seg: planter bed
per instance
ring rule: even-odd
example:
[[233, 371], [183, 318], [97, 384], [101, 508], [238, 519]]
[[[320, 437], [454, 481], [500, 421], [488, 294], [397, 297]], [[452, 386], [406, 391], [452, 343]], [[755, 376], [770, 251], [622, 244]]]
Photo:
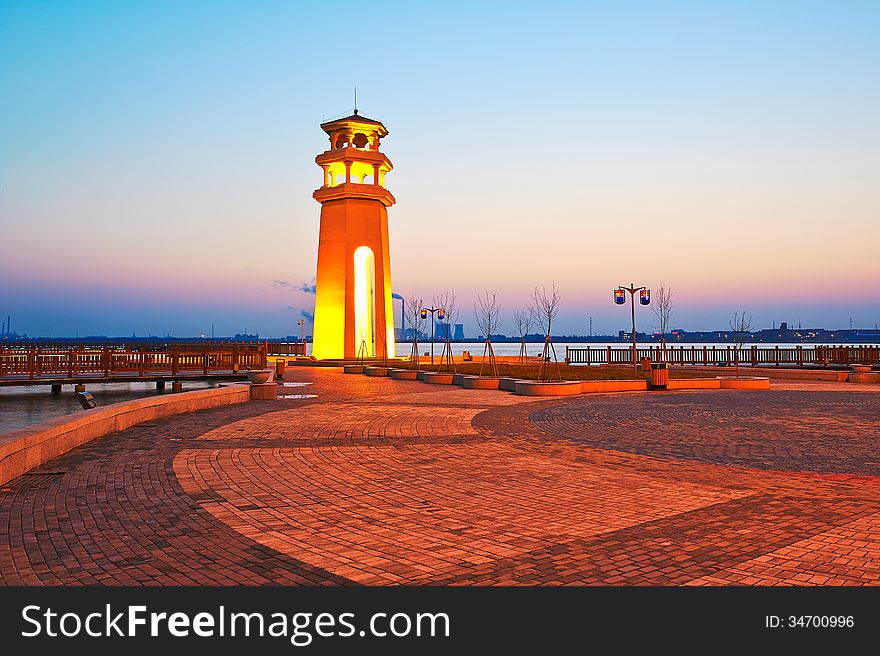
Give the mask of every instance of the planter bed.
[[463, 385], [464, 389], [472, 389], [495, 390], [499, 389], [500, 378], [494, 377], [464, 376]]
[[861, 373], [856, 372], [848, 374], [848, 382], [855, 383], [880, 383], [880, 373]]
[[399, 380], [417, 380], [417, 375], [419, 372], [415, 370], [399, 369], [391, 369], [389, 372], [389, 376], [394, 379]]
[[515, 392], [516, 388], [516, 383], [522, 381], [522, 379], [510, 377], [500, 377], [499, 380], [499, 384], [498, 389], [511, 392]]
[[430, 384], [436, 384], [451, 385], [453, 381], [453, 373], [424, 372], [423, 382]]

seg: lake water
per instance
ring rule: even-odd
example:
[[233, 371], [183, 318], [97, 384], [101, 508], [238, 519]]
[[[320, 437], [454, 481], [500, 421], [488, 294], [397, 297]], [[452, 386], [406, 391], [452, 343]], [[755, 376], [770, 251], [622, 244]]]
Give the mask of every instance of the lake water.
[[[64, 386], [62, 393], [58, 395], [51, 394], [49, 385], [23, 387], [0, 387], [0, 434], [35, 424], [50, 418], [82, 412], [82, 407], [74, 395], [72, 386]], [[99, 407], [112, 403], [159, 395], [153, 383], [110, 383], [106, 384], [87, 384], [86, 389], [91, 394]], [[206, 382], [184, 382], [184, 391], [207, 388], [213, 386]], [[172, 393], [170, 382], [162, 394]]]

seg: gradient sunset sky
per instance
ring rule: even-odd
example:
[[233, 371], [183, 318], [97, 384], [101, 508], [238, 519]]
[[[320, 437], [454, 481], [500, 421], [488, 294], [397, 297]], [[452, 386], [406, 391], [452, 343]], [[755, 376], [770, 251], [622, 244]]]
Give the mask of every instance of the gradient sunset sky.
[[[361, 114], [383, 121], [390, 131], [382, 146], [396, 166], [386, 182], [399, 201], [390, 211], [393, 290], [405, 296], [455, 289], [469, 335], [475, 331], [470, 309], [476, 291], [498, 290], [504, 313], [501, 332], [513, 332], [509, 313], [526, 303], [532, 287], [557, 282], [563, 296], [558, 332], [586, 334], [589, 315], [596, 334], [628, 328], [629, 312], [612, 304], [611, 289], [619, 284], [672, 285], [675, 297], [674, 325], [689, 329], [723, 328], [742, 307], [753, 315], [753, 328], [769, 327], [772, 320], [826, 327], [875, 326], [880, 316], [880, 2], [397, 2], [0, 2], [0, 316], [13, 315], [13, 329], [33, 335], [147, 335], [250, 332], [268, 336], [298, 334], [295, 321], [312, 310], [319, 209], [311, 194], [323, 179], [313, 157], [327, 147], [319, 122], [351, 112], [353, 85], [357, 84]], [[639, 329], [651, 329], [654, 315], [640, 310]]]

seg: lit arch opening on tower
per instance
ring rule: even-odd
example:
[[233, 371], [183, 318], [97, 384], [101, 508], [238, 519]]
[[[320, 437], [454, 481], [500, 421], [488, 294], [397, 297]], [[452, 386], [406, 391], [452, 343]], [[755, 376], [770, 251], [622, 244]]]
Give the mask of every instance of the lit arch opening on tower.
[[355, 323], [356, 351], [359, 357], [362, 353], [365, 357], [374, 357], [375, 352], [374, 333], [375, 299], [375, 266], [373, 250], [366, 246], [361, 246], [354, 251], [354, 315]]

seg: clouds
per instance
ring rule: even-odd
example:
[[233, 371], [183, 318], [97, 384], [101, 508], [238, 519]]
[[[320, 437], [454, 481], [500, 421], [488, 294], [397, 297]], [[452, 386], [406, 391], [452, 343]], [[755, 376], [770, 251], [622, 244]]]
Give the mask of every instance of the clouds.
[[287, 306], [283, 309], [286, 311], [293, 312], [299, 312], [300, 317], [306, 320], [307, 322], [312, 323], [314, 322], [314, 313], [304, 309], [294, 306]]
[[[314, 277], [310, 282], [294, 282], [276, 279], [271, 282], [272, 287], [278, 287], [289, 290], [294, 293], [303, 293], [312, 296], [316, 296], [316, 282]], [[287, 305], [284, 309], [291, 312], [299, 312], [300, 317], [310, 323], [314, 323], [314, 312], [304, 309], [300, 306], [292, 305]]]
[[311, 282], [304, 282], [294, 283], [290, 281], [276, 279], [271, 282], [271, 285], [275, 287], [279, 287], [305, 293], [311, 295], [316, 295], [316, 283], [315, 278], [312, 278]]

